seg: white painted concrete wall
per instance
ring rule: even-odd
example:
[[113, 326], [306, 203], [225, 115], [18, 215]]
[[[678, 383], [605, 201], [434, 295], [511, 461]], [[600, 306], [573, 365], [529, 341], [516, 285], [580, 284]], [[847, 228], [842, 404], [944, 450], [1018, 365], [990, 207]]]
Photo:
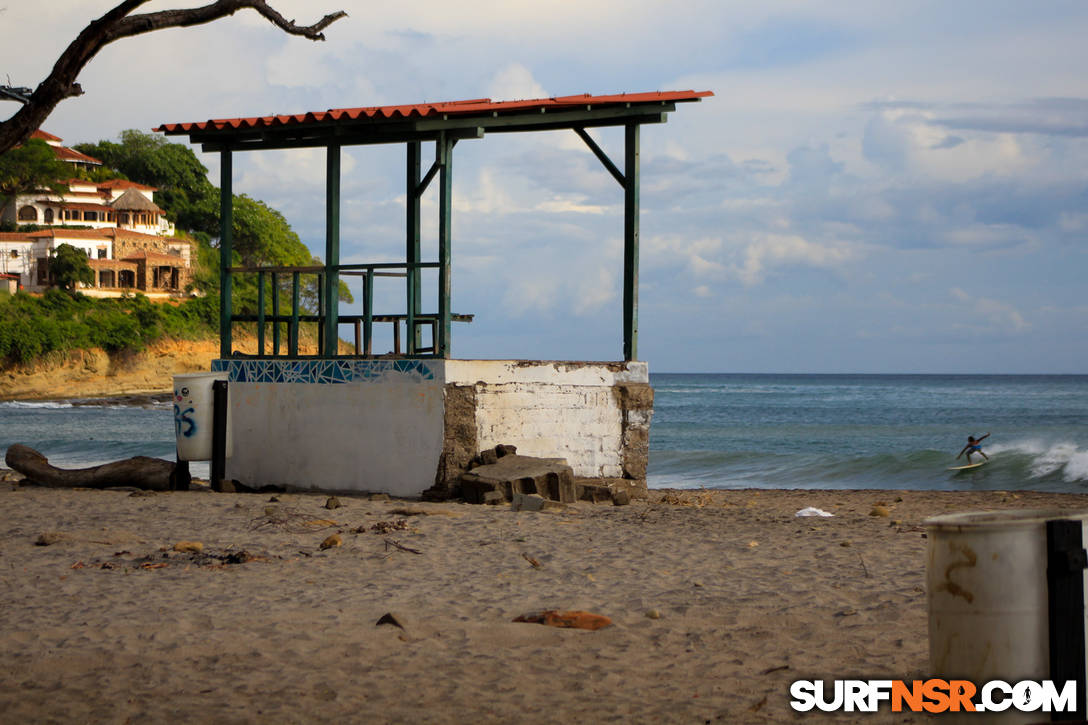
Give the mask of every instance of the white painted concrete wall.
[[475, 384], [477, 404], [476, 418], [478, 445], [481, 450], [501, 444], [514, 444], [521, 455], [565, 458], [577, 477], [622, 477], [622, 412], [613, 391], [615, 384], [649, 382], [648, 367], [644, 362], [628, 363], [624, 370], [607, 363], [588, 363], [450, 360], [446, 364], [446, 383]]
[[[565, 458], [579, 477], [621, 477], [622, 413], [612, 390], [615, 384], [649, 382], [647, 364], [585, 363], [451, 360], [426, 362], [419, 370], [404, 372], [386, 369], [395, 363], [375, 361], [373, 370], [363, 361], [346, 375], [351, 382], [328, 382], [327, 373], [278, 372], [276, 379], [296, 379], [290, 382], [230, 382], [234, 453], [226, 465], [226, 475], [250, 486], [275, 485], [324, 490], [382, 491], [399, 496], [417, 496], [433, 484], [444, 445], [444, 397], [446, 385], [469, 385], [475, 388], [477, 444], [480, 450], [500, 444], [516, 444], [519, 454]], [[248, 380], [263, 379], [255, 361], [246, 373]], [[329, 364], [302, 360], [302, 366]]]
[[443, 388], [437, 381], [415, 382], [386, 382], [333, 384], [275, 383], [231, 383], [234, 453], [226, 467], [227, 478], [235, 478], [252, 487], [270, 484], [312, 489], [386, 492], [398, 496], [416, 496], [433, 484], [443, 440]]

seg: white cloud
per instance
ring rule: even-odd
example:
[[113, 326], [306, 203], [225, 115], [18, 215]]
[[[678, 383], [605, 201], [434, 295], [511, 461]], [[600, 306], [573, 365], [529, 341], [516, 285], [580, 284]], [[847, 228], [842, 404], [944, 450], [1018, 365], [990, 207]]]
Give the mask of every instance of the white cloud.
[[494, 100], [515, 100], [545, 98], [549, 97], [548, 93], [533, 76], [530, 70], [519, 63], [510, 63], [495, 74], [488, 88], [488, 96]]

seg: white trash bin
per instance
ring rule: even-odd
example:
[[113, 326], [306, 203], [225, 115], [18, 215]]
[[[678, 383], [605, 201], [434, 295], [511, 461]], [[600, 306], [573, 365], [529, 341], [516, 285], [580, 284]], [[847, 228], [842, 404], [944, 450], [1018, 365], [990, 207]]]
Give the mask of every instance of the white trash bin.
[[[217, 380], [227, 381], [227, 372], [209, 372], [205, 373], [179, 374], [174, 376], [173, 406], [178, 459], [188, 461], [203, 461], [212, 459], [214, 401], [212, 383]], [[226, 457], [232, 456], [231, 414], [229, 402], [227, 408]]]
[[[1059, 519], [1079, 521], [1088, 521], [1088, 511], [1036, 510], [1010, 510], [953, 514], [927, 518], [927, 581], [931, 678], [969, 680], [979, 687], [993, 679], [1013, 683], [1023, 680], [1042, 681], [1050, 678], [1047, 565], [1047, 521]], [[1049, 720], [1049, 713], [1021, 712], [1012, 707], [1001, 713], [988, 713], [982, 716], [986, 723], [1032, 723]], [[977, 713], [961, 713], [958, 721], [981, 722]]]

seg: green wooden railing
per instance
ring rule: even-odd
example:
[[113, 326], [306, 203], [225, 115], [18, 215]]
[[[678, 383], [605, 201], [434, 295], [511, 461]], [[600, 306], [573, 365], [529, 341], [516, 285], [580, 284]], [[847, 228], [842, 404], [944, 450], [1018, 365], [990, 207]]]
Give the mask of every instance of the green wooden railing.
[[[223, 300], [229, 323], [256, 323], [257, 357], [311, 358], [348, 357], [373, 357], [374, 323], [389, 323], [393, 324], [394, 354], [410, 357], [445, 357], [441, 338], [442, 314], [424, 313], [418, 310], [420, 272], [425, 269], [438, 269], [441, 265], [436, 262], [386, 263], [306, 266], [230, 267], [225, 270], [232, 278], [242, 274], [257, 275], [257, 313], [234, 314], [232, 300]], [[405, 313], [376, 313], [374, 309], [374, 282], [377, 277], [405, 278], [407, 303]], [[362, 282], [361, 314], [344, 314], [339, 311], [339, 285], [328, 285], [327, 274], [343, 277], [360, 277]], [[341, 353], [338, 339], [326, 345], [327, 330], [338, 329], [343, 323], [354, 326], [353, 352]], [[302, 356], [299, 351], [299, 332], [301, 324], [316, 324], [318, 354]], [[317, 313], [302, 309], [303, 275], [316, 277]], [[450, 321], [471, 322], [474, 316], [448, 313]], [[422, 332], [425, 327], [430, 327], [430, 345], [424, 346]], [[330, 305], [328, 297], [333, 288], [338, 296]], [[402, 322], [406, 332], [403, 352], [401, 332]], [[289, 311], [282, 310], [285, 296], [289, 301]], [[232, 350], [230, 357], [250, 357]]]

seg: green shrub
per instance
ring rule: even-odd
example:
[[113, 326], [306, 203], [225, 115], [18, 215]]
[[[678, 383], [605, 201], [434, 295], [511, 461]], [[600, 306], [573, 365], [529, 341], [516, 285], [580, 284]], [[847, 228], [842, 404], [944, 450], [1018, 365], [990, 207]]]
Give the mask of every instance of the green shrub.
[[39, 298], [22, 292], [0, 301], [0, 364], [28, 363], [54, 352], [100, 347], [110, 352], [144, 349], [147, 345], [163, 337], [197, 339], [218, 335], [218, 297], [196, 298], [178, 305], [153, 303], [142, 295], [121, 298], [99, 299], [69, 294], [59, 290], [49, 290]]

